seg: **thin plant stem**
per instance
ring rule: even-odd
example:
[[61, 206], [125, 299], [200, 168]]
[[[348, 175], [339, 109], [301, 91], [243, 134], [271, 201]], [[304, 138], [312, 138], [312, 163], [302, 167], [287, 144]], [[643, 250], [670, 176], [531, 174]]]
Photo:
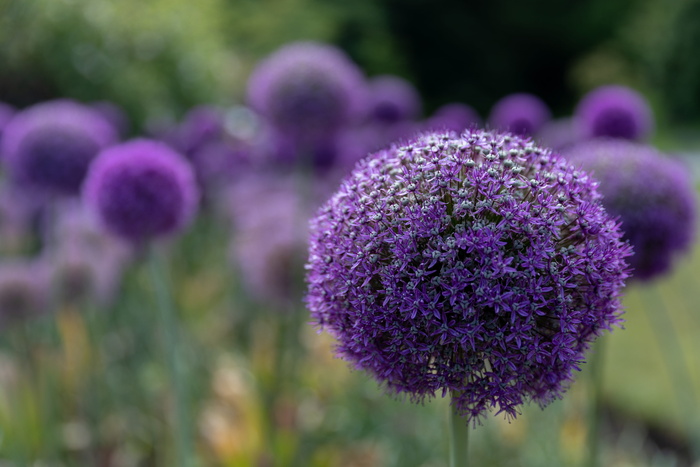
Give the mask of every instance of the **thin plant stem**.
[[458, 414], [454, 403], [457, 393], [453, 392], [453, 402], [449, 407], [449, 467], [466, 467], [469, 465], [468, 460], [468, 448], [469, 428], [464, 418]]
[[189, 415], [186, 401], [187, 397], [185, 382], [182, 373], [178, 334], [177, 318], [169, 284], [165, 260], [160, 252], [153, 247], [149, 253], [149, 266], [152, 284], [155, 290], [160, 325], [165, 341], [164, 343], [168, 370], [174, 394], [174, 432], [176, 448], [176, 458], [174, 464], [179, 467], [189, 467], [192, 462], [192, 445]]
[[602, 421], [602, 400], [604, 373], [605, 352], [607, 336], [601, 336], [597, 341], [591, 355], [589, 364], [590, 372], [589, 389], [590, 387], [590, 408], [588, 426], [588, 457], [586, 465], [589, 467], [597, 467], [601, 465], [601, 452], [600, 432]]

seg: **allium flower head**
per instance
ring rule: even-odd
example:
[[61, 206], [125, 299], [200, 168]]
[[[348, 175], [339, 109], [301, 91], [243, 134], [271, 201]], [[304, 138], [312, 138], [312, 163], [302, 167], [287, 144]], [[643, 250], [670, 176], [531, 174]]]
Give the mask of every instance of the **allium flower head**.
[[575, 164], [579, 164], [601, 183], [599, 189], [603, 197], [603, 204], [611, 215], [619, 217], [625, 237], [633, 247], [634, 255], [629, 259], [634, 279], [649, 280], [669, 271], [675, 257], [692, 246], [695, 232], [697, 206], [694, 187], [688, 173], [679, 162], [661, 155], [652, 147], [624, 140], [593, 140], [576, 145], [564, 154]]
[[614, 85], [608, 85], [595, 89], [582, 98], [574, 114], [584, 138], [604, 137], [619, 138], [638, 141], [647, 140], [653, 130], [654, 125], [653, 114], [645, 98], [637, 92], [624, 86]]
[[390, 124], [405, 120], [413, 120], [419, 117], [421, 110], [421, 99], [419, 94], [413, 85], [404, 79], [397, 76], [389, 75], [383, 75], [372, 78], [368, 83], [369, 93], [369, 102], [368, 107], [370, 119], [375, 122]]
[[307, 266], [308, 295], [306, 299], [314, 321], [337, 338], [339, 355], [372, 374], [392, 393], [407, 394], [416, 402], [450, 390], [456, 411], [475, 421], [492, 406], [513, 417], [522, 403], [530, 399], [544, 405], [562, 393], [592, 339], [620, 320], [620, 292], [628, 270], [624, 260], [631, 248], [621, 240], [619, 225], [602, 208], [594, 181], [558, 155], [519, 137], [473, 129], [458, 136], [453, 133], [426, 133], [404, 146], [394, 146], [362, 160], [311, 222], [310, 254]]
[[139, 242], [177, 232], [191, 220], [195, 213], [199, 195], [193, 170], [186, 160], [163, 143], [143, 139], [124, 143], [104, 150], [91, 166], [84, 188], [84, 200], [107, 230], [130, 241]]
[[17, 111], [11, 106], [0, 101], [0, 139], [1, 139], [4, 128]]
[[526, 93], [517, 93], [505, 96], [494, 105], [489, 116], [489, 122], [490, 126], [496, 129], [510, 132], [523, 136], [534, 136], [551, 117], [551, 113], [547, 105], [538, 97], [534, 95]]
[[116, 142], [117, 136], [115, 129], [96, 111], [79, 103], [67, 100], [56, 100], [35, 105], [17, 114], [6, 126], [2, 141], [2, 152], [11, 180], [17, 184], [26, 185], [51, 193], [71, 195], [78, 194], [89, 165], [100, 150]]
[[426, 126], [431, 130], [446, 130], [459, 132], [471, 127], [478, 127], [482, 125], [481, 119], [475, 109], [465, 104], [459, 103], [451, 103], [439, 107], [428, 121]]
[[30, 261], [12, 261], [0, 263], [0, 324], [5, 325], [39, 316], [47, 311], [46, 307], [49, 289], [48, 282], [48, 277], [44, 268], [36, 262]]
[[334, 131], [364, 110], [366, 103], [366, 84], [359, 68], [340, 50], [332, 46], [313, 42], [299, 42], [282, 47], [261, 63], [250, 77], [248, 85], [248, 98], [251, 106], [281, 131], [291, 133], [312, 140], [329, 132]]

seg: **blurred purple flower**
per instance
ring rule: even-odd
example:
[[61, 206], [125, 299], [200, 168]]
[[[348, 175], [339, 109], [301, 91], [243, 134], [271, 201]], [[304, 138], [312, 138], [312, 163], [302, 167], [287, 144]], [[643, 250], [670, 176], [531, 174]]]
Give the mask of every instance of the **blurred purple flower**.
[[199, 196], [194, 173], [189, 163], [180, 155], [163, 143], [143, 139], [128, 142], [109, 148], [101, 153], [90, 168], [83, 192], [84, 200], [107, 230], [120, 237], [138, 243], [157, 237], [173, 234], [185, 227], [195, 215]]
[[308, 219], [308, 210], [303, 203], [300, 187], [301, 181], [293, 177], [280, 178], [263, 176], [245, 180], [233, 187], [231, 194], [231, 215], [234, 227], [234, 232], [229, 248], [229, 256], [249, 292], [257, 300], [279, 304], [287, 303], [295, 298], [293, 293], [299, 289], [303, 264], [303, 251], [307, 241]]
[[550, 111], [547, 105], [538, 97], [534, 95], [525, 93], [517, 93], [506, 96], [500, 100], [493, 106], [489, 119], [489, 125], [495, 129], [506, 131], [522, 136], [534, 136], [551, 117]]
[[52, 286], [51, 287], [53, 297], [56, 302], [62, 304], [76, 304], [93, 303], [102, 307], [107, 306], [112, 302], [119, 286], [122, 273], [122, 265], [115, 256], [99, 256], [92, 250], [81, 245], [70, 243], [52, 251], [44, 258]]
[[393, 146], [362, 161], [312, 220], [307, 277], [309, 288], [306, 300], [314, 321], [337, 338], [339, 355], [370, 373], [392, 393], [407, 393], [415, 402], [451, 391], [456, 410], [471, 420], [478, 420], [492, 406], [514, 418], [520, 404], [531, 399], [543, 405], [560, 396], [584, 357], [585, 350], [596, 336], [621, 320], [620, 292], [628, 270], [624, 260], [631, 248], [621, 240], [619, 225], [605, 212], [590, 176], [577, 170], [558, 155], [515, 136], [472, 129], [459, 136], [453, 133], [424, 134], [405, 146]]
[[366, 84], [361, 71], [341, 50], [331, 45], [309, 42], [299, 42], [282, 47], [258, 65], [248, 81], [248, 99], [251, 106], [281, 132], [292, 135], [302, 142], [315, 141], [337, 130], [364, 111], [366, 104]]
[[120, 138], [124, 137], [128, 134], [130, 126], [129, 118], [122, 108], [113, 102], [105, 101], [99, 101], [91, 103], [90, 107], [102, 115], [104, 119], [108, 121], [114, 128]]
[[4, 129], [8, 122], [9, 122], [16, 112], [15, 108], [5, 103], [0, 102], [0, 144], [1, 142]]
[[74, 195], [78, 194], [89, 165], [100, 150], [116, 142], [118, 138], [113, 127], [97, 112], [79, 103], [67, 100], [56, 100], [35, 105], [16, 114], [5, 128], [2, 143], [3, 159], [7, 168], [10, 180], [16, 185], [39, 189], [49, 194]]
[[550, 148], [556, 151], [561, 151], [579, 142], [581, 139], [580, 131], [573, 118], [560, 118], [549, 121], [543, 125], [539, 132], [535, 135], [535, 139], [543, 146]]
[[9, 261], [0, 262], [0, 325], [6, 326], [41, 316], [47, 312], [49, 289], [47, 270], [38, 262], [31, 260], [19, 260]]
[[575, 115], [583, 137], [587, 138], [604, 137], [619, 138], [637, 141], [647, 140], [653, 131], [654, 121], [651, 109], [645, 98], [639, 93], [628, 87], [616, 85], [609, 85], [597, 88], [585, 95], [576, 108]]
[[432, 131], [454, 131], [460, 133], [467, 128], [482, 127], [482, 121], [476, 110], [466, 104], [458, 103], [450, 103], [444, 105], [437, 109], [433, 115], [426, 121], [426, 129]]
[[421, 114], [421, 99], [419, 93], [411, 83], [400, 77], [391, 75], [381, 75], [371, 79], [368, 84], [369, 95], [368, 100], [368, 111], [370, 123], [391, 124], [406, 120], [416, 120]]
[[602, 139], [580, 143], [563, 154], [575, 164], [579, 164], [600, 182], [599, 190], [603, 196], [603, 205], [612, 216], [619, 216], [625, 236], [634, 249], [634, 255], [629, 259], [634, 279], [651, 280], [671, 270], [674, 258], [690, 249], [693, 243], [697, 219], [697, 207], [695, 191], [689, 172], [677, 161], [663, 156], [652, 147], [624, 140], [608, 140]]

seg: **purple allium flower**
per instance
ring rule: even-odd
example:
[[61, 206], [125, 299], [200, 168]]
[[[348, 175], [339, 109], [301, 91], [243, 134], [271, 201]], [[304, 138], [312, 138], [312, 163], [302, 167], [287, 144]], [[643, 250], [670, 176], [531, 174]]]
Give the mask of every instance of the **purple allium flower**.
[[618, 139], [601, 139], [580, 143], [563, 154], [575, 164], [579, 164], [600, 182], [599, 190], [603, 196], [603, 204], [610, 214], [619, 217], [625, 237], [633, 247], [634, 255], [629, 259], [634, 279], [649, 280], [669, 271], [676, 256], [690, 249], [693, 243], [697, 216], [696, 196], [691, 178], [680, 162], [663, 156], [653, 148], [642, 144]]
[[534, 95], [525, 93], [517, 93], [506, 96], [497, 102], [492, 109], [489, 118], [489, 124], [495, 129], [507, 131], [524, 136], [531, 136], [536, 134], [551, 117], [550, 111], [547, 105], [538, 97]]
[[597, 88], [585, 95], [579, 103], [575, 112], [575, 116], [579, 125], [583, 138], [608, 137], [640, 141], [648, 139], [653, 130], [654, 124], [653, 114], [645, 98], [639, 93], [628, 87], [616, 85], [610, 85]]
[[215, 191], [248, 173], [252, 164], [251, 158], [252, 148], [245, 143], [235, 142], [225, 142], [220, 139], [206, 143], [191, 153], [190, 158], [201, 187], [210, 191]]
[[1, 141], [4, 128], [14, 115], [17, 111], [11, 106], [0, 101], [0, 141]]
[[7, 325], [40, 316], [47, 311], [49, 288], [48, 276], [44, 267], [36, 261], [17, 260], [15, 261], [7, 261], [0, 263], [0, 325]]
[[187, 161], [180, 155], [163, 143], [142, 139], [124, 143], [104, 150], [93, 163], [86, 179], [83, 194], [88, 207], [94, 212], [106, 229], [118, 236], [137, 243], [157, 237], [175, 233], [189, 223], [195, 214], [199, 195], [193, 170]]
[[535, 139], [542, 145], [557, 151], [562, 151], [577, 143], [582, 139], [580, 133], [578, 126], [572, 118], [561, 118], [552, 120], [544, 124], [537, 134]]
[[481, 127], [482, 121], [475, 109], [465, 104], [459, 103], [451, 103], [439, 107], [426, 123], [427, 129], [437, 131], [445, 130], [450, 131], [460, 132], [467, 128], [474, 127]]
[[127, 115], [121, 107], [114, 103], [109, 101], [97, 101], [90, 104], [90, 106], [99, 113], [111, 124], [120, 137], [124, 137], [128, 134], [130, 125], [129, 119]]
[[372, 374], [390, 393], [407, 394], [416, 402], [450, 390], [456, 411], [475, 421], [492, 406], [514, 418], [521, 403], [531, 399], [543, 405], [559, 396], [578, 368], [592, 339], [621, 320], [620, 292], [628, 272], [624, 258], [631, 253], [616, 222], [604, 211], [594, 180], [556, 154], [516, 136], [471, 129], [458, 136], [454, 133], [428, 133], [403, 146], [394, 146], [362, 160], [311, 222], [310, 254], [307, 266], [308, 293], [306, 300], [314, 321], [337, 338], [339, 355]]
[[369, 94], [368, 112], [370, 120], [377, 123], [390, 124], [406, 120], [415, 120], [421, 114], [421, 99], [419, 94], [411, 83], [400, 77], [391, 75], [381, 75], [371, 79], [368, 84]]
[[223, 114], [220, 109], [210, 106], [200, 106], [192, 109], [186, 114], [184, 119], [177, 130], [179, 147], [177, 149], [188, 156], [203, 146], [210, 142], [220, 139], [223, 133]]
[[100, 150], [116, 142], [117, 138], [116, 131], [97, 111], [73, 101], [65, 100], [56, 100], [35, 105], [17, 114], [6, 126], [2, 141], [2, 153], [10, 178], [15, 184], [37, 188], [52, 194], [74, 195], [78, 194], [89, 165]]
[[252, 107], [282, 132], [295, 135], [303, 141], [314, 140], [338, 129], [364, 110], [366, 103], [366, 84], [360, 69], [340, 50], [333, 46], [310, 42], [300, 42], [284, 46], [271, 55], [259, 65], [250, 78], [248, 84], [248, 98]]
[[52, 285], [53, 297], [60, 303], [77, 304], [87, 302], [93, 302], [101, 306], [106, 306], [112, 301], [120, 282], [122, 271], [122, 265], [115, 256], [97, 256], [94, 251], [82, 245], [68, 244], [53, 252], [45, 258]]
[[302, 181], [291, 177], [282, 179], [278, 177], [258, 177], [246, 180], [233, 187], [230, 206], [234, 229], [234, 233], [229, 246], [229, 255], [231, 262], [240, 273], [241, 278], [251, 296], [262, 302], [271, 302], [278, 305], [285, 304], [296, 298], [293, 293], [299, 289], [300, 276], [297, 274], [305, 260], [301, 254], [307, 241], [308, 219], [308, 210], [304, 205], [299, 187]]

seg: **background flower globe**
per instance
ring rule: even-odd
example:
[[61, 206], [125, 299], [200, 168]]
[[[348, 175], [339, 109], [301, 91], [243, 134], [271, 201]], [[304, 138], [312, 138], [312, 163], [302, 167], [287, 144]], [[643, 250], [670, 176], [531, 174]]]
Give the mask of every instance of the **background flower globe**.
[[53, 194], [77, 195], [90, 164], [100, 150], [117, 142], [118, 136], [115, 128], [95, 110], [71, 100], [56, 100], [35, 105], [16, 114], [9, 122], [5, 128], [2, 140], [2, 152], [9, 179], [16, 185], [36, 189]]
[[137, 243], [175, 233], [185, 227], [195, 215], [199, 194], [194, 173], [188, 162], [180, 155], [162, 143], [144, 139], [136, 140], [111, 147], [101, 153], [91, 167], [85, 183], [83, 195], [86, 204], [108, 231], [124, 239]]
[[532, 399], [543, 405], [560, 395], [583, 359], [591, 340], [620, 320], [620, 291], [627, 276], [625, 257], [631, 253], [616, 222], [603, 208], [594, 180], [555, 154], [517, 136], [474, 129], [462, 133], [427, 133], [402, 146], [394, 146], [364, 159], [312, 220], [307, 277], [307, 305], [316, 324], [336, 337], [339, 356], [373, 375], [389, 392], [409, 395], [414, 402], [451, 391], [456, 412], [474, 421], [492, 407], [514, 418], [521, 403]]
[[523, 136], [533, 136], [541, 129], [543, 125], [551, 119], [551, 113], [547, 105], [538, 97], [532, 94], [526, 93], [516, 93], [505, 96], [494, 105], [489, 116], [489, 124], [492, 128], [517, 134]]
[[633, 89], [618, 85], [607, 85], [595, 89], [584, 96], [576, 108], [574, 117], [584, 138], [594, 138], [601, 137], [618, 138], [636, 141], [642, 141], [647, 140], [653, 131], [654, 123], [653, 114], [649, 105], [644, 97]]
[[400, 77], [392, 75], [381, 75], [372, 78], [368, 84], [368, 109], [370, 121], [381, 124], [391, 124], [407, 120], [416, 120], [420, 115], [422, 106], [420, 94], [411, 83]]
[[676, 257], [690, 249], [693, 243], [697, 220], [697, 201], [691, 177], [681, 162], [662, 155], [655, 149], [649, 146], [624, 140], [602, 139], [580, 143], [563, 154], [574, 163], [579, 164], [601, 182], [599, 190], [603, 196], [603, 204], [612, 216], [619, 216], [625, 236], [633, 248], [634, 254], [629, 260], [634, 278], [641, 280], [650, 280], [670, 271]]
[[314, 42], [297, 42], [282, 47], [258, 65], [248, 81], [248, 98], [250, 105], [280, 131], [297, 135], [301, 138], [314, 140], [328, 132], [333, 132], [365, 110], [367, 95], [366, 82], [360, 69], [339, 49], [333, 46]]

